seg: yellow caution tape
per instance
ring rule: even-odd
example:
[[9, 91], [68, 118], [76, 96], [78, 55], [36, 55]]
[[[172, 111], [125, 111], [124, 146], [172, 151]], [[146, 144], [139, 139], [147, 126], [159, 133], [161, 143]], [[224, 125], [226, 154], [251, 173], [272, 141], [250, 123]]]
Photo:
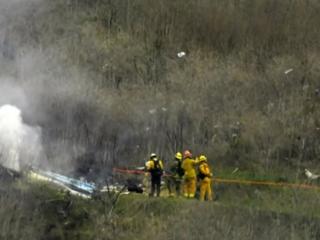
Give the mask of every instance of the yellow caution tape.
[[[299, 189], [304, 189], [319, 190], [320, 192], [320, 186], [316, 186], [308, 184], [289, 183], [283, 182], [262, 181], [247, 180], [233, 179], [227, 179], [214, 177], [213, 180], [216, 183], [234, 184], [247, 185], [267, 186], [278, 187], [292, 188]], [[113, 171], [118, 173], [129, 174], [143, 174], [146, 172], [139, 170], [132, 170], [115, 168], [114, 167]], [[166, 175], [169, 176], [171, 175]]]

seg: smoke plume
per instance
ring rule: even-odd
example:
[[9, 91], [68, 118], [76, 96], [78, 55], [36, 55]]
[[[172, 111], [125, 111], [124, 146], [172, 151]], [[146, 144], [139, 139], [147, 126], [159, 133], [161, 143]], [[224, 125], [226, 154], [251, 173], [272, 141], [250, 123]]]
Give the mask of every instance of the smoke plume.
[[35, 165], [40, 160], [42, 152], [41, 139], [41, 132], [40, 128], [34, 127], [29, 126], [23, 122], [20, 109], [14, 106], [10, 105], [5, 105], [0, 108], [0, 164], [6, 167], [14, 170], [19, 171], [24, 167], [30, 165]]

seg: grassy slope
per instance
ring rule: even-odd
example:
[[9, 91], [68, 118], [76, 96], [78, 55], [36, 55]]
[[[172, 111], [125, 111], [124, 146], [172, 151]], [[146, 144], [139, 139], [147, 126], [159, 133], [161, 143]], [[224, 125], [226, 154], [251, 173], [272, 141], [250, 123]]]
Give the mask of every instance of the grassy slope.
[[4, 221], [0, 222], [1, 234], [3, 239], [116, 239], [200, 239], [210, 239], [219, 237], [223, 239], [282, 239], [318, 239], [320, 232], [319, 226], [320, 220], [319, 200], [320, 193], [312, 191], [295, 191], [287, 189], [257, 188], [217, 185], [218, 201], [211, 203], [201, 203], [195, 200], [190, 200], [171, 198], [149, 199], [142, 195], [123, 195], [114, 209], [110, 211], [109, 197], [103, 196], [99, 199], [85, 200], [70, 196], [51, 186], [43, 184], [22, 180], [2, 190], [1, 203], [0, 211], [1, 217]]

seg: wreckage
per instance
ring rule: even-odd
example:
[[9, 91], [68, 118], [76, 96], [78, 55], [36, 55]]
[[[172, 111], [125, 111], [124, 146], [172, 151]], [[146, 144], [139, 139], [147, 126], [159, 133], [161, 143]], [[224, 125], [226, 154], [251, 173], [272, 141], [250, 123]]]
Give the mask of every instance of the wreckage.
[[14, 170], [6, 168], [7, 167], [3, 167], [0, 163], [0, 181], [3, 182], [11, 182], [20, 177], [21, 177], [21, 174], [18, 172]]
[[90, 183], [84, 180], [80, 180], [69, 177], [56, 173], [49, 171], [40, 170], [40, 169], [31, 168], [26, 174], [30, 178], [49, 182], [59, 186], [65, 189], [71, 193], [72, 194], [80, 196], [85, 198], [89, 198], [97, 191], [97, 187], [94, 183]]
[[128, 194], [131, 192], [140, 193], [144, 193], [143, 189], [142, 184], [137, 181], [133, 179], [126, 179], [124, 183], [107, 184], [102, 186], [92, 182], [89, 182], [84, 179], [77, 179], [70, 177], [57, 173], [50, 171], [42, 170], [34, 167], [30, 167], [21, 173], [11, 169], [5, 167], [0, 164], [0, 181], [3, 182], [13, 181], [24, 176], [30, 179], [51, 183], [60, 187], [64, 189], [72, 194], [85, 198], [90, 198], [95, 195], [106, 192], [111, 192], [123, 194]]

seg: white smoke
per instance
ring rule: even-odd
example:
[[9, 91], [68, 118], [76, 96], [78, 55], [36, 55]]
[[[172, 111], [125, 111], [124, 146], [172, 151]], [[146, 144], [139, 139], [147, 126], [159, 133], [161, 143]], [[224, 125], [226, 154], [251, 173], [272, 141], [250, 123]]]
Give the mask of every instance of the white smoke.
[[[51, 10], [56, 8], [56, 4], [53, 4], [46, 0], [0, 0], [0, 107], [5, 104], [11, 104], [10, 108], [2, 106], [0, 117], [0, 164], [16, 170], [22, 169], [26, 165], [36, 165], [43, 169], [70, 170], [76, 165], [75, 159], [85, 151], [86, 144], [58, 132], [63, 128], [72, 124], [73, 113], [71, 111], [76, 108], [78, 104], [84, 102], [90, 104], [96, 102], [96, 96], [90, 93], [90, 89], [96, 89], [95, 83], [86, 80], [92, 76], [75, 66], [70, 67], [66, 65], [63, 49], [64, 44], [68, 42], [67, 38], [62, 38], [54, 33], [55, 25], [61, 21], [55, 18], [55, 14], [50, 14]], [[47, 11], [51, 17], [56, 24], [45, 23], [45, 18]], [[31, 124], [40, 124], [43, 128], [43, 137], [41, 140], [41, 128], [29, 127], [26, 123]], [[45, 33], [39, 32], [42, 28]], [[67, 104], [64, 109], [63, 103]], [[44, 34], [48, 37], [43, 38]]]
[[39, 162], [42, 153], [41, 138], [41, 129], [36, 127], [32, 127], [25, 124], [22, 118], [20, 109], [14, 106], [10, 105], [5, 105], [0, 108], [0, 164], [8, 168], [20, 171], [22, 167], [35, 164]]

